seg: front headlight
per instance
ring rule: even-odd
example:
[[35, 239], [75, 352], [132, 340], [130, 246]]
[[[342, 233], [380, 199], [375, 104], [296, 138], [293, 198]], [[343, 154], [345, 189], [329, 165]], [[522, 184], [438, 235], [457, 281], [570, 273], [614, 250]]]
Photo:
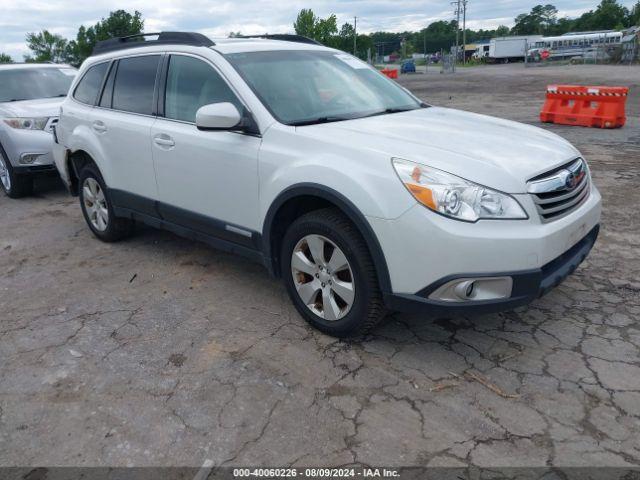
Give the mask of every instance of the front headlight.
[[46, 126], [49, 119], [48, 117], [37, 117], [35, 118], [22, 117], [18, 118], [6, 118], [2, 120], [11, 127], [16, 129], [35, 130], [43, 130]]
[[441, 170], [400, 159], [393, 159], [393, 166], [401, 181], [418, 202], [432, 210], [443, 215], [462, 221], [474, 222], [480, 219], [525, 219], [529, 217], [517, 201], [511, 196], [471, 182]]

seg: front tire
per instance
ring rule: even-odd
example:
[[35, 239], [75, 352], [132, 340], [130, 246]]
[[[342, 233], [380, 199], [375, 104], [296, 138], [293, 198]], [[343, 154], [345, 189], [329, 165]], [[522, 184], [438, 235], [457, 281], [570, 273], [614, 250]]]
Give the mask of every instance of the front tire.
[[112, 203], [105, 183], [98, 169], [92, 165], [88, 165], [81, 171], [79, 181], [79, 198], [84, 218], [94, 235], [99, 239], [105, 242], [114, 242], [130, 236], [133, 231], [133, 223], [130, 219], [119, 218], [115, 216]]
[[336, 209], [322, 209], [305, 214], [293, 222], [284, 236], [281, 253], [281, 270], [287, 291], [296, 308], [306, 321], [319, 330], [332, 336], [341, 337], [359, 336], [368, 333], [386, 316], [374, 264], [365, 242], [356, 227]]
[[4, 151], [0, 145], [0, 186], [7, 196], [14, 199], [24, 197], [32, 194], [33, 190], [33, 178], [29, 175], [20, 175], [16, 174]]

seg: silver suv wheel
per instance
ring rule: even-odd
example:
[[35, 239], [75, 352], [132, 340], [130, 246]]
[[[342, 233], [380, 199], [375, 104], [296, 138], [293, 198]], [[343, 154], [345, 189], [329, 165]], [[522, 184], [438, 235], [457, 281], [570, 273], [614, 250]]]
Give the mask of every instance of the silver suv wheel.
[[291, 271], [295, 288], [302, 302], [316, 315], [326, 320], [331, 321], [339, 320], [349, 313], [354, 302], [355, 294], [355, 284], [351, 267], [346, 257], [340, 248], [330, 240], [320, 235], [307, 235], [299, 241], [293, 251], [291, 261]]
[[107, 229], [109, 218], [109, 214], [104, 193], [98, 182], [93, 178], [90, 177], [85, 179], [83, 186], [83, 197], [85, 209], [88, 217], [93, 227], [101, 233]]
[[11, 180], [7, 165], [6, 165], [2, 154], [0, 152], [0, 181], [7, 192], [11, 189]]

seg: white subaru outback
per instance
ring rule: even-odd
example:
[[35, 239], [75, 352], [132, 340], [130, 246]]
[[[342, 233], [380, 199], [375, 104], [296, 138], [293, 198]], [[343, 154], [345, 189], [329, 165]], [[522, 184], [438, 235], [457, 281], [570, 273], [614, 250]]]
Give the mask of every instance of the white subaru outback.
[[482, 313], [513, 308], [538, 298], [571, 274], [591, 250], [598, 234], [601, 200], [579, 151], [563, 139], [542, 129], [496, 118], [427, 105], [359, 59], [301, 37], [285, 35], [215, 40], [193, 33], [167, 32], [159, 34], [113, 39], [100, 43], [82, 68], [62, 108], [54, 150], [57, 167], [71, 192], [77, 195], [89, 228], [102, 241], [116, 241], [130, 234], [135, 221], [168, 230], [256, 260], [283, 281], [300, 315], [320, 330], [338, 336], [361, 334], [375, 325], [387, 310], [416, 311], [432, 315]]

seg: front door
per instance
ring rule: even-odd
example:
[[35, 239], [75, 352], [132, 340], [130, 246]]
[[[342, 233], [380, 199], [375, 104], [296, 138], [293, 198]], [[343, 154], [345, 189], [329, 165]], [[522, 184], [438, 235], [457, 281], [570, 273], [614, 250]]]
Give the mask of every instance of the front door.
[[164, 118], [159, 117], [151, 129], [151, 142], [159, 193], [159, 211], [165, 220], [210, 235], [240, 243], [252, 244], [254, 232], [258, 230], [258, 154], [261, 138], [231, 131], [199, 131], [195, 125], [196, 111], [202, 106], [214, 103], [231, 102], [240, 110], [244, 107], [223, 78], [211, 64], [198, 57], [176, 54], [169, 57], [164, 100]]

